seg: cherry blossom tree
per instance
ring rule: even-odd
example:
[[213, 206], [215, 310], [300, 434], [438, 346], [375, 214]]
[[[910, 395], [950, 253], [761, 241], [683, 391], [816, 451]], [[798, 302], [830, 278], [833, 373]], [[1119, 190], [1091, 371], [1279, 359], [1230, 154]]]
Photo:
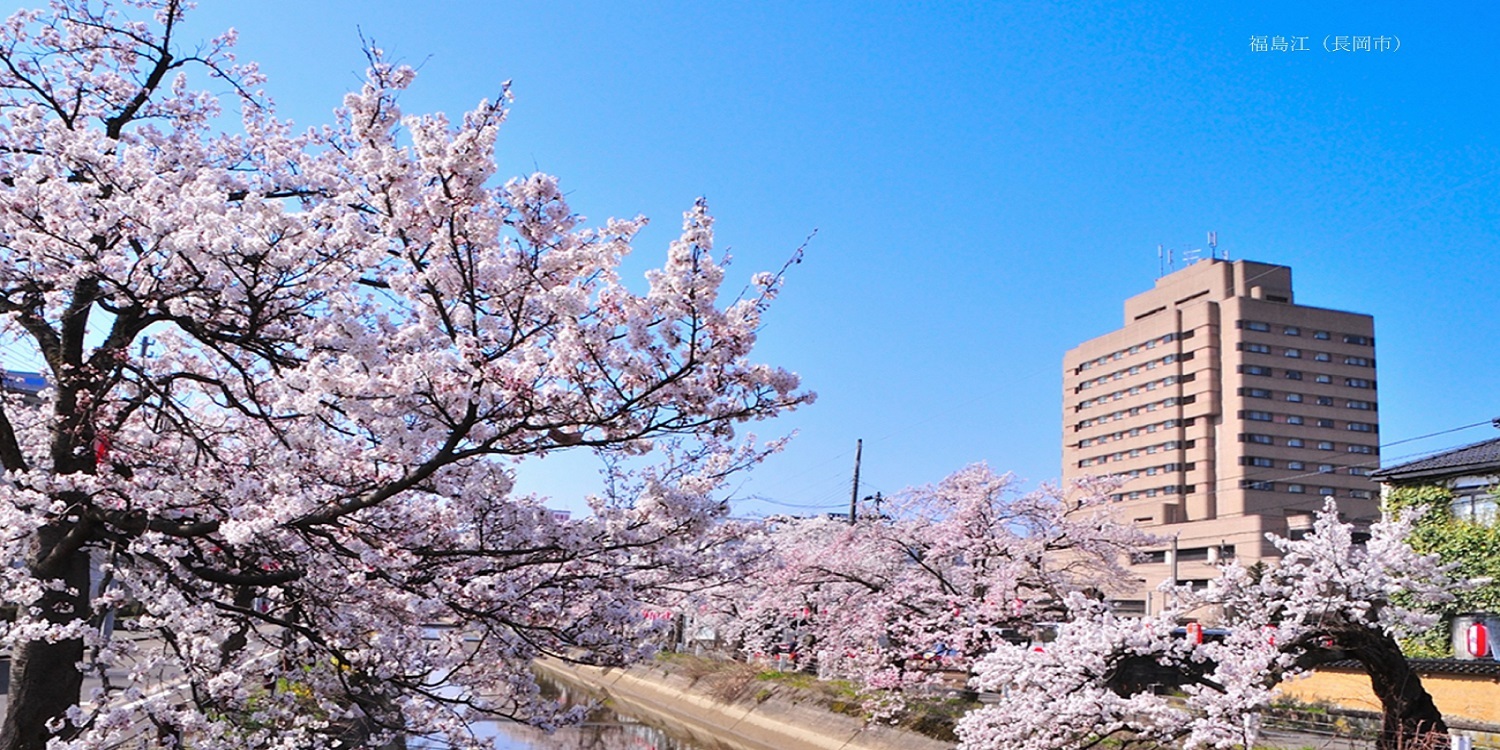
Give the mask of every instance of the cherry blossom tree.
[[[640, 653], [640, 603], [674, 580], [713, 573], [719, 483], [769, 450], [736, 437], [733, 426], [808, 402], [794, 374], [747, 359], [780, 275], [758, 274], [737, 300], [720, 300], [725, 261], [713, 252], [712, 218], [700, 201], [641, 292], [623, 285], [616, 272], [644, 218], [586, 226], [548, 174], [499, 181], [493, 149], [506, 101], [484, 102], [458, 120], [402, 114], [397, 97], [415, 76], [371, 49], [368, 79], [325, 128], [299, 133], [272, 113], [255, 67], [234, 61], [232, 32], [194, 46], [183, 45], [181, 0], [130, 0], [146, 21], [86, 0], [57, 0], [49, 10], [16, 13], [0, 27], [0, 332], [7, 354], [43, 363], [49, 386], [38, 398], [6, 395], [0, 406], [0, 604], [15, 615], [0, 627], [0, 647], [12, 655], [10, 695], [0, 749], [111, 748], [128, 739], [193, 748], [316, 747], [362, 732], [375, 742], [400, 730], [471, 744], [466, 722], [481, 716], [552, 722], [527, 666], [539, 654], [616, 664]], [[590, 449], [635, 461], [586, 519], [559, 519], [536, 498], [512, 494], [513, 471], [520, 460], [564, 449]], [[228, 94], [242, 113], [238, 131], [221, 133], [221, 99], [196, 84]], [[101, 679], [104, 689], [82, 695], [85, 676]], [[112, 637], [108, 619], [133, 637]]]
[[[997, 692], [997, 701], [967, 714], [958, 726], [962, 750], [1084, 748], [1104, 745], [1153, 747], [1182, 740], [1187, 747], [1252, 747], [1259, 730], [1260, 715], [1275, 695], [1275, 686], [1331, 659], [1354, 659], [1364, 666], [1384, 709], [1383, 750], [1447, 747], [1446, 725], [1395, 639], [1431, 624], [1435, 616], [1401, 604], [1410, 600], [1438, 604], [1447, 599], [1454, 584], [1434, 557], [1415, 554], [1406, 543], [1414, 519], [1409, 515], [1373, 524], [1368, 541], [1357, 543], [1352, 525], [1341, 522], [1331, 500], [1304, 539], [1274, 539], [1284, 556], [1277, 565], [1259, 574], [1231, 563], [1204, 591], [1176, 590], [1175, 605], [1153, 618], [1118, 617], [1100, 604], [1075, 596], [1069, 601], [1070, 617], [1044, 652], [1004, 645], [978, 663], [973, 683], [978, 689]], [[1222, 640], [1190, 643], [1177, 623], [1192, 614], [1218, 613], [1227, 634]], [[1172, 677], [1185, 699], [1179, 704], [1120, 678], [1130, 669], [1144, 669]]]
[[779, 640], [796, 640], [802, 657], [816, 660], [823, 673], [854, 678], [870, 688], [893, 692], [938, 678], [938, 667], [961, 670], [1002, 643], [1006, 631], [1031, 635], [1037, 622], [1061, 616], [1064, 597], [1073, 592], [1107, 593], [1113, 581], [1125, 580], [1121, 563], [1150, 536], [1114, 519], [1105, 493], [1084, 485], [1069, 495], [1051, 487], [1025, 494], [1015, 491], [1013, 478], [976, 463], [934, 485], [909, 490], [875, 507], [865, 506], [854, 525], [832, 518], [790, 519], [773, 522], [765, 540], [766, 553], [756, 575], [747, 580], [727, 625], [739, 624], [747, 650], [766, 652]]

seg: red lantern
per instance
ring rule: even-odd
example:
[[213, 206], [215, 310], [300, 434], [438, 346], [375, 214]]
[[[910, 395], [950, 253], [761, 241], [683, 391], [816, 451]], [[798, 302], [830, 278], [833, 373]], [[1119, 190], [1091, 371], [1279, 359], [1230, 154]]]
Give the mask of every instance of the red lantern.
[[1482, 622], [1475, 622], [1468, 627], [1466, 636], [1467, 646], [1470, 655], [1476, 657], [1482, 657], [1488, 654], [1489, 649], [1487, 628]]
[[1186, 633], [1186, 637], [1189, 642], [1195, 644], [1201, 644], [1203, 641], [1203, 635], [1202, 624], [1195, 622], [1187, 624], [1185, 629]]

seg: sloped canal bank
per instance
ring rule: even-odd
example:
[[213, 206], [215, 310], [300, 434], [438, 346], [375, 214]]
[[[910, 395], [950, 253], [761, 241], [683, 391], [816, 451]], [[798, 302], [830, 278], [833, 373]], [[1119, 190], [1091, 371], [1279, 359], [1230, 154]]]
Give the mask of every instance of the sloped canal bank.
[[558, 729], [551, 733], [525, 725], [511, 722], [485, 722], [472, 726], [478, 735], [494, 738], [496, 750], [575, 750], [580, 747], [595, 750], [741, 750], [737, 747], [717, 742], [711, 737], [697, 736], [687, 727], [678, 727], [650, 716], [639, 717], [615, 710], [614, 703], [604, 704], [611, 696], [575, 682], [558, 679], [550, 672], [542, 671], [540, 679], [544, 693], [570, 705], [598, 703], [581, 723]]
[[863, 719], [830, 711], [826, 706], [799, 698], [794, 691], [763, 688], [737, 696], [707, 696], [691, 677], [651, 668], [603, 669], [547, 660], [538, 663], [539, 672], [559, 682], [602, 693], [618, 711], [666, 726], [706, 748], [733, 750], [948, 750], [954, 745], [898, 728], [867, 724]]

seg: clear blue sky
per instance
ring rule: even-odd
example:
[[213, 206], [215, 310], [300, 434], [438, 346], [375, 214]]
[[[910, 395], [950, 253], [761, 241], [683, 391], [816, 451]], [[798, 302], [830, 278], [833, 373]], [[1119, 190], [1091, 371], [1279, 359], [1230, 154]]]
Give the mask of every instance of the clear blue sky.
[[[751, 498], [836, 509], [847, 503], [854, 442], [863, 437], [865, 490], [890, 493], [983, 459], [1034, 484], [1060, 475], [1060, 360], [1066, 348], [1119, 326], [1123, 298], [1151, 287], [1158, 270], [1157, 247], [1200, 248], [1209, 229], [1232, 257], [1291, 265], [1299, 303], [1372, 313], [1377, 325], [1382, 439], [1387, 444], [1500, 416], [1496, 285], [1500, 272], [1500, 4], [1384, 2], [1141, 3], [1127, 12], [1113, 3], [741, 3], [391, 2], [380, 0], [206, 0], [186, 30], [204, 39], [231, 25], [241, 30], [241, 57], [260, 61], [283, 114], [302, 124], [321, 124], [364, 69], [359, 33], [422, 71], [406, 110], [460, 112], [512, 79], [516, 101], [502, 138], [501, 172], [559, 174], [577, 209], [594, 220], [644, 213], [654, 219], [631, 264], [639, 270], [657, 262], [694, 197], [704, 194], [718, 217], [719, 243], [734, 252], [733, 283], [781, 264], [812, 230], [819, 231], [763, 332], [762, 358], [798, 371], [820, 398], [814, 406], [756, 430], [765, 436], [799, 430], [799, 437], [736, 492], [744, 515], [787, 509]], [[591, 461], [551, 457], [523, 466], [523, 484], [573, 508], [595, 471]], [[1486, 426], [1386, 448], [1387, 460], [1500, 435]], [[1399, 38], [1399, 51], [1326, 52], [1338, 35]], [[1251, 36], [1307, 37], [1308, 52], [1251, 51]]]

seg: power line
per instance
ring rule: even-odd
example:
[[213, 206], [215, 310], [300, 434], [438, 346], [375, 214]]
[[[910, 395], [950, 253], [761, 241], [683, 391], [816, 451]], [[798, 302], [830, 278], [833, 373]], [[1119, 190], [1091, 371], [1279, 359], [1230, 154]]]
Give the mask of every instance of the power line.
[[[1305, 499], [1294, 499], [1286, 502], [1260, 506], [1262, 510], [1270, 511], [1291, 509], [1308, 510], [1304, 506], [1313, 500], [1327, 500], [1326, 496], [1312, 495]], [[1381, 446], [1386, 447], [1414, 441], [1484, 425], [1494, 425], [1494, 419], [1448, 429], [1420, 436], [1393, 441]], [[1253, 535], [1259, 538], [1258, 533], [1246, 530], [1232, 534], [1225, 533], [1179, 537], [1179, 541], [1208, 541]], [[1261, 516], [1271, 516], [1267, 513], [1259, 512], [1236, 511], [1232, 513], [1216, 514], [1212, 520]], [[1455, 446], [1438, 451], [1423, 451], [1399, 456], [1399, 460], [1445, 452], [1465, 446]], [[1268, 481], [1281, 481], [1306, 477], [1314, 477], [1327, 474], [1323, 472], [1313, 472], [1268, 479]], [[1375, 462], [1362, 462], [1348, 465], [1344, 468], [1367, 466]], [[1241, 475], [1237, 477], [1228, 477], [1219, 480], [1214, 484], [1246, 477]], [[1173, 524], [1170, 524], [1154, 528], [1165, 528]]]
[[[1334, 472], [1318, 471], [1310, 471], [1298, 474], [1271, 475], [1267, 472], [1250, 472], [1218, 477], [1212, 485], [1216, 491], [1227, 483], [1252, 478], [1268, 481], [1287, 481], [1295, 479], [1326, 476]], [[1498, 420], [1487, 420], [1427, 434], [1383, 443], [1377, 447], [1381, 450], [1403, 444], [1486, 425], [1492, 425]], [[1377, 468], [1382, 461], [1393, 460], [1393, 457], [1386, 456], [1376, 459], [1351, 463], [1335, 463], [1332, 456], [1323, 456], [1323, 460], [1308, 460], [1303, 463], [1315, 463], [1321, 465], [1331, 465], [1337, 468]], [[1435, 451], [1423, 451], [1394, 457], [1394, 460], [1404, 460], [1411, 457], [1431, 453]], [[1185, 497], [1204, 494], [1195, 492], [1184, 494]], [[1140, 476], [1130, 476], [1126, 480], [1135, 480]], [[1101, 476], [1125, 476], [1122, 474], [1114, 475], [1106, 474]]]

